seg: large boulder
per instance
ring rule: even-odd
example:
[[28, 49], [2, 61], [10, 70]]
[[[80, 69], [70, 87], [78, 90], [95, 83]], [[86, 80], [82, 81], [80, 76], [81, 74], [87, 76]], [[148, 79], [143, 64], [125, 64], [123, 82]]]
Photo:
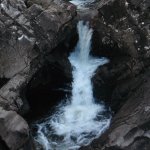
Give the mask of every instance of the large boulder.
[[[69, 3], [61, 3], [64, 5], [58, 5], [54, 3], [50, 3], [47, 8], [44, 8], [40, 5], [34, 4], [27, 8], [24, 1], [20, 0], [15, 0], [11, 1], [3, 0], [0, 5], [1, 6], [0, 13], [1, 17], [0, 26], [0, 43], [1, 41], [0, 50], [0, 78], [10, 78], [21, 71], [25, 68], [30, 65], [30, 62], [38, 56], [50, 51], [57, 46], [61, 42], [68, 36], [64, 36], [66, 34], [69, 32], [65, 32], [68, 25], [69, 27], [67, 31], [72, 27], [69, 24], [75, 15], [75, 7], [72, 9], [69, 8], [73, 5]], [[63, 36], [62, 35], [64, 32], [65, 34]]]
[[[33, 75], [44, 63], [46, 55], [52, 52], [52, 50], [60, 44], [71, 36], [71, 31], [74, 26], [72, 25], [75, 14], [76, 16], [75, 9], [76, 9], [72, 4], [65, 2], [60, 2], [56, 1], [54, 2], [48, 1], [44, 1], [40, 4], [39, 1], [33, 1], [28, 5], [27, 5], [29, 1], [15, 0], [10, 1], [4, 0], [0, 2], [0, 19], [1, 17], [0, 26], [0, 79], [10, 80], [0, 90], [0, 103], [5, 109], [10, 110], [14, 110], [18, 112], [23, 111], [24, 103], [20, 95], [21, 89], [26, 86], [29, 81]], [[6, 83], [5, 81], [1, 83]], [[47, 5], [47, 7], [43, 6]]]
[[7, 111], [0, 107], [0, 137], [11, 150], [16, 150], [20, 148], [28, 141], [29, 135], [29, 128], [27, 122], [20, 116], [14, 111]]
[[7, 110], [12, 110], [17, 112], [21, 114], [22, 114], [26, 113], [29, 109], [29, 106], [27, 101], [23, 97], [22, 92], [21, 94], [22, 89], [26, 86], [34, 72], [31, 72], [29, 67], [28, 67], [24, 69], [24, 70], [20, 72], [8, 81], [0, 90], [0, 106]]
[[150, 19], [149, 10], [150, 5], [148, 1], [148, 0], [144, 1], [140, 1], [140, 0], [138, 2], [127, 0], [129, 1], [123, 0], [110, 0], [106, 1], [102, 0], [99, 2], [99, 6], [98, 11], [99, 13], [97, 17], [95, 17], [95, 23], [93, 19], [93, 25], [97, 26], [97, 31], [99, 34], [99, 43], [101, 44], [101, 48], [102, 47], [110, 46], [108, 47], [114, 50], [113, 51], [114, 52], [106, 51], [104, 52], [107, 53], [116, 53], [118, 49], [116, 48], [114, 49], [112, 48], [117, 44], [120, 53], [124, 55], [130, 56], [135, 58], [138, 57], [149, 57], [149, 52], [150, 48], [149, 47], [150, 43], [149, 30], [149, 17]]

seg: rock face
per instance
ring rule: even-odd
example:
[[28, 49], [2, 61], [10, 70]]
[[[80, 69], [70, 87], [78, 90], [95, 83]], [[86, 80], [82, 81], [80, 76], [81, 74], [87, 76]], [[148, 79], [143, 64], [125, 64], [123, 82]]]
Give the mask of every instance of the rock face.
[[[35, 102], [29, 103], [24, 95], [25, 86], [29, 89], [29, 95], [34, 92], [36, 93], [40, 88], [44, 91], [48, 83], [52, 86], [54, 77], [60, 81], [65, 79], [66, 76], [66, 81], [70, 82], [71, 76], [70, 65], [67, 60], [67, 52], [72, 34], [75, 24], [73, 25], [76, 14], [76, 10], [75, 6], [67, 2], [60, 0], [1, 0], [0, 3], [0, 149], [5, 150], [10, 149], [15, 150], [19, 149], [24, 150], [30, 150], [34, 149], [30, 135], [28, 126], [26, 122], [20, 115], [26, 114]], [[109, 130], [98, 139], [93, 141], [90, 146], [80, 148], [87, 150], [150, 150], [150, 97], [149, 93], [150, 85], [150, 70], [149, 66], [150, 62], [150, 4], [149, 0], [100, 0], [96, 2], [95, 10], [80, 13], [79, 18], [83, 18], [91, 21], [91, 25], [95, 30], [93, 40], [93, 55], [104, 56], [108, 57], [112, 62], [98, 69], [93, 79], [94, 89], [94, 93], [97, 98], [104, 99], [111, 107], [114, 112], [114, 116]], [[53, 74], [51, 70], [58, 70], [57, 74]]]
[[26, 96], [28, 100], [30, 107], [30, 111], [28, 115], [27, 116], [28, 120], [33, 119], [37, 119], [41, 118], [44, 114], [48, 115], [51, 109], [52, 111], [53, 106], [56, 106], [62, 100], [66, 98], [66, 94], [68, 96], [70, 95], [72, 78], [72, 73], [71, 75], [72, 70], [71, 65], [68, 60], [67, 56], [63, 51], [61, 52], [62, 47], [61, 45], [61, 49], [54, 50], [51, 54], [46, 56], [45, 59], [45, 65], [42, 66], [33, 76], [28, 84], [26, 88]]
[[[53, 55], [51, 50], [55, 50], [55, 48], [63, 42], [69, 40], [72, 35], [71, 32], [74, 27], [73, 22], [76, 15], [76, 7], [71, 4], [67, 2], [59, 1], [45, 0], [41, 1], [37, 0], [2, 0], [0, 3], [0, 107], [2, 107], [0, 110], [0, 144], [2, 140], [11, 150], [16, 150], [24, 145], [29, 145], [24, 148], [25, 149], [31, 150], [32, 148], [29, 143], [29, 130], [27, 125], [25, 121], [17, 113], [23, 115], [29, 111], [29, 105], [24, 95], [24, 91], [22, 91], [27, 85], [36, 72], [45, 64], [46, 56], [48, 55], [50, 59], [52, 58], [56, 60]], [[63, 64], [63, 57], [61, 63]], [[69, 72], [65, 72], [66, 74]]]
[[150, 139], [150, 101], [149, 96], [150, 90], [149, 92], [150, 80], [149, 81], [150, 74], [150, 70], [143, 75], [139, 75], [139, 79], [143, 78], [141, 84], [128, 99], [127, 101], [114, 117], [111, 124], [110, 128], [98, 139], [94, 141], [93, 141], [91, 145], [81, 149], [85, 150], [93, 150], [97, 149], [104, 150], [148, 150], [150, 147], [149, 143]]
[[29, 129], [28, 125], [24, 119], [15, 112], [13, 111], [7, 111], [3, 109], [0, 106], [0, 135], [3, 141], [5, 141], [5, 142], [9, 148], [13, 150], [21, 148], [27, 141], [29, 137]]
[[11, 1], [3, 0], [0, 5], [1, 10], [0, 35], [0, 44], [1, 42], [0, 49], [0, 79], [11, 79], [5, 86], [1, 88], [0, 93], [1, 99], [0, 104], [4, 106], [8, 110], [13, 110], [18, 111], [22, 106], [18, 91], [23, 85], [27, 84], [30, 79], [35, 72], [42, 66], [44, 59], [43, 57], [48, 53], [49, 53], [60, 43], [65, 40], [66, 36], [68, 38], [67, 34], [71, 31], [72, 25], [71, 27], [71, 22], [75, 15], [75, 8], [69, 9], [72, 4], [62, 2], [60, 6], [53, 2], [49, 3], [46, 8], [42, 5], [38, 5], [38, 1], [36, 1], [31, 4], [26, 6], [25, 2], [21, 0], [15, 0]]
[[[0, 69], [0, 77], [11, 78], [16, 74], [28, 66], [29, 66], [30, 62], [39, 55], [39, 50], [41, 53], [46, 53], [46, 51], [51, 51], [60, 41], [64, 40], [65, 36], [60, 36], [64, 31], [66, 27], [68, 22], [72, 19], [75, 14], [75, 9], [69, 10], [69, 6], [72, 4], [65, 3], [59, 6], [51, 2], [47, 8], [47, 9], [43, 8], [42, 6], [35, 3], [28, 8], [23, 1], [17, 0], [9, 1], [5, 0], [1, 2], [1, 19], [0, 26], [1, 24], [0, 39], [1, 45], [0, 50], [1, 48], [0, 54], [1, 58], [0, 59], [0, 63], [2, 67]], [[67, 7], [68, 9], [63, 9]], [[5, 63], [6, 61], [7, 59], [7, 63]]]
[[150, 150], [150, 143], [149, 145], [150, 138], [150, 115], [149, 117], [150, 111], [149, 109], [150, 103], [149, 87], [150, 85], [149, 75], [150, 71], [149, 64], [150, 54], [149, 56], [150, 49], [149, 44], [150, 46], [150, 2], [147, 0], [143, 1], [139, 0], [102, 0], [97, 3], [98, 11], [98, 15], [92, 20], [92, 24], [96, 30], [94, 35], [96, 40], [93, 40], [94, 45], [93, 52], [94, 55], [105, 56], [110, 58], [110, 63], [98, 69], [93, 79], [94, 88], [94, 92], [97, 97], [103, 100], [110, 105], [114, 113], [111, 125], [109, 129], [98, 139], [94, 140], [90, 145], [80, 149], [91, 150]]
[[[110, 0], [106, 1], [102, 0], [99, 3], [99, 10], [98, 8], [99, 13], [97, 18], [95, 18], [95, 21], [98, 21], [97, 28], [100, 38], [99, 42], [102, 48], [103, 46], [106, 50], [106, 46], [108, 46], [112, 48], [114, 53], [107, 51], [104, 52], [106, 53], [117, 54], [114, 52], [118, 52], [121, 54], [129, 56], [136, 58], [138, 57], [147, 59], [145, 58], [149, 57], [149, 52], [150, 48], [149, 47], [150, 43], [149, 38], [149, 9], [150, 5], [148, 0], [144, 1], [145, 2], [140, 1], [136, 2], [133, 0], [127, 0], [129, 1], [124, 0], [122, 1]], [[117, 51], [117, 46], [119, 49], [119, 51]]]
[[[93, 40], [93, 55], [105, 56], [110, 58], [111, 62], [97, 70], [96, 74], [93, 80], [95, 87], [95, 94], [103, 99], [109, 99], [113, 101], [110, 101], [112, 107], [118, 107], [116, 102], [116, 106], [112, 106], [114, 99], [118, 99], [118, 101], [124, 101], [131, 92], [129, 91], [135, 89], [140, 83], [140, 81], [135, 80], [136, 75], [137, 76], [145, 70], [145, 68], [149, 66], [150, 38], [150, 32], [149, 28], [150, 24], [149, 19], [150, 19], [149, 10], [150, 5], [149, 1], [140, 1], [136, 2], [133, 0], [128, 1], [124, 0], [111, 0], [105, 1], [101, 0], [98, 4], [98, 15], [92, 20], [92, 24], [95, 29], [94, 38], [99, 40]], [[101, 89], [102, 93], [98, 93], [97, 89]], [[108, 91], [108, 93], [103, 93], [103, 87], [105, 92]], [[107, 90], [104, 88], [108, 88]]]

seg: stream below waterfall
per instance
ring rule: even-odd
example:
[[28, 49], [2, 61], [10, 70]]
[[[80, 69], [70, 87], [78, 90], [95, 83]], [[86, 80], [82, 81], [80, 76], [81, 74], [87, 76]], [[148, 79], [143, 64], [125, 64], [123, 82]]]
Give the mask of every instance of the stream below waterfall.
[[[98, 67], [105, 64], [109, 62], [109, 60], [105, 58], [95, 58], [89, 55], [91, 47], [91, 41], [93, 30], [89, 26], [89, 24], [82, 21], [79, 21], [77, 26], [79, 38], [78, 42], [74, 50], [68, 58], [73, 68], [72, 74], [73, 76], [71, 97], [64, 100], [60, 100], [61, 102], [56, 108], [52, 115], [46, 117], [41, 120], [37, 121], [33, 124], [33, 128], [36, 128], [36, 131], [34, 135], [34, 138], [37, 144], [36, 150], [78, 150], [81, 146], [88, 145], [93, 139], [97, 138], [109, 127], [111, 119], [111, 114], [109, 109], [105, 107], [104, 102], [96, 103], [93, 95], [93, 89], [91, 79], [95, 72]], [[72, 0], [71, 2], [79, 7], [84, 7], [87, 3], [95, 1], [85, 0], [87, 1], [79, 0]]]

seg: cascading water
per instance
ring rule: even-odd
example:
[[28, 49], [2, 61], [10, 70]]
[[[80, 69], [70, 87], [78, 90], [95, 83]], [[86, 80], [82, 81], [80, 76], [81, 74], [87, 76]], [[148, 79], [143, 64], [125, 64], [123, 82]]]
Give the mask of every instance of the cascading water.
[[42, 146], [44, 150], [77, 150], [80, 146], [89, 144], [93, 139], [98, 137], [103, 132], [107, 129], [110, 123], [111, 118], [110, 114], [105, 108], [103, 104], [95, 104], [93, 96], [91, 78], [93, 74], [97, 67], [104, 64], [109, 61], [105, 58], [94, 58], [89, 56], [91, 44], [91, 39], [93, 31], [92, 29], [89, 29], [89, 25], [82, 22], [81, 20], [78, 24], [78, 28], [79, 40], [76, 47], [74, 53], [73, 51], [69, 57], [69, 59], [73, 67], [73, 71], [72, 94], [71, 98], [64, 104], [60, 104], [58, 107], [58, 111], [50, 117], [46, 118], [41, 122], [36, 124], [37, 130], [36, 141]]
[[78, 9], [88, 8], [87, 7], [87, 6], [95, 2], [97, 0], [71, 0], [70, 2], [75, 5], [76, 5]]

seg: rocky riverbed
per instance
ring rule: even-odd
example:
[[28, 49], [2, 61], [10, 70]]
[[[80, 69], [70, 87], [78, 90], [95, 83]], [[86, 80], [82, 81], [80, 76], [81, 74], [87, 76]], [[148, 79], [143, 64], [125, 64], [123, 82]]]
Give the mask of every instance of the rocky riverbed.
[[[111, 62], [97, 69], [95, 75], [92, 80], [94, 87], [94, 94], [97, 99], [102, 99], [113, 110], [113, 118], [110, 127], [102, 136], [95, 140], [88, 146], [80, 148], [86, 150], [150, 150], [150, 93], [150, 70], [149, 66], [150, 62], [150, 0], [98, 0], [92, 4], [90, 8], [85, 11], [77, 11], [76, 6], [67, 1], [59, 0], [1, 0], [0, 3], [0, 150], [35, 150], [33, 139], [30, 132], [30, 128], [27, 122], [39, 117], [47, 111], [60, 100], [52, 91], [54, 84], [60, 87], [66, 83], [70, 84], [72, 80], [71, 66], [68, 60], [69, 53], [76, 44], [78, 37], [76, 31], [76, 24], [79, 19], [88, 20], [91, 26], [94, 30], [92, 51], [91, 54], [98, 57], [103, 56], [108, 57]], [[48, 88], [54, 94], [55, 100], [48, 102], [47, 97], [49, 97]], [[39, 99], [35, 101], [34, 93], [39, 93]], [[44, 100], [40, 101], [40, 99], [43, 95], [47, 95]], [[64, 97], [64, 93], [60, 93], [60, 98]], [[43, 107], [42, 112], [38, 112], [40, 107]], [[43, 91], [42, 95], [38, 91]]]

